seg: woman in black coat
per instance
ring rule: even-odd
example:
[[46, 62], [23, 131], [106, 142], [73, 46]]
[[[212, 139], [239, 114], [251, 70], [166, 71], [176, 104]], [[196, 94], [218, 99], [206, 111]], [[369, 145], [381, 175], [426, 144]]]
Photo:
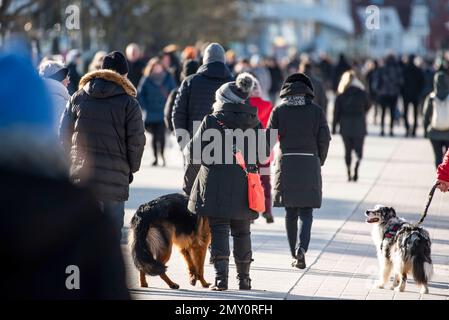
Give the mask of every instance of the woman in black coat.
[[[257, 109], [249, 105], [247, 101], [254, 85], [254, 81], [251, 75], [244, 73], [239, 76], [235, 82], [226, 83], [220, 87], [216, 93], [216, 102], [213, 106], [213, 113], [205, 117], [199, 129], [187, 147], [186, 158], [192, 161], [201, 161], [201, 167], [192, 188], [189, 201], [188, 208], [192, 213], [208, 218], [212, 236], [211, 249], [216, 275], [214, 290], [219, 291], [228, 290], [229, 248], [229, 229], [234, 240], [234, 257], [238, 275], [240, 290], [251, 290], [249, 274], [252, 257], [250, 231], [250, 221], [258, 218], [258, 214], [249, 209], [248, 196], [248, 184], [245, 172], [235, 161], [231, 139], [225, 136], [225, 132], [234, 135], [234, 141], [238, 150], [242, 151], [249, 170], [256, 170], [259, 162], [257, 151], [259, 130], [261, 126], [257, 114]], [[235, 142], [244, 137], [242, 133], [253, 138], [244, 139], [242, 143]], [[205, 136], [210, 133], [219, 135], [211, 140]], [[209, 160], [203, 154], [211, 155]], [[240, 134], [235, 129], [240, 129]]]
[[[268, 129], [278, 129], [280, 144], [280, 152], [276, 158], [277, 166], [275, 173], [274, 200], [274, 207], [286, 207], [286, 223], [287, 235], [293, 260], [293, 266], [302, 269], [306, 268], [305, 255], [308, 249], [313, 218], [313, 208], [320, 208], [322, 201], [322, 190], [321, 167], [325, 162], [328, 152], [330, 140], [330, 132], [325, 115], [321, 107], [313, 103], [314, 93], [311, 80], [305, 74], [294, 74], [287, 78], [280, 92], [281, 104], [274, 109], [268, 125]], [[299, 242], [298, 239], [298, 217], [300, 221]]]
[[[348, 181], [352, 181], [357, 182], [359, 177], [358, 173], [363, 154], [364, 140], [367, 133], [366, 115], [370, 108], [370, 104], [369, 97], [362, 84], [353, 71], [348, 71], [342, 77], [338, 90], [338, 95], [335, 103], [333, 123], [333, 134], [336, 134], [338, 125], [340, 128], [340, 133], [342, 136], [345, 148], [345, 160], [347, 168]], [[356, 153], [357, 159], [353, 176], [351, 171], [352, 157], [352, 152]]]

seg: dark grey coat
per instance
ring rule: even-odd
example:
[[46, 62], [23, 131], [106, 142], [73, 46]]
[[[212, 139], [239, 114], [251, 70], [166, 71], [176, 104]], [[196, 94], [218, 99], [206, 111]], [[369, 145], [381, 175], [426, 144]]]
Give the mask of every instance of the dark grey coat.
[[[243, 170], [239, 165], [235, 163], [235, 158], [231, 157], [235, 164], [204, 164], [204, 161], [194, 182], [189, 201], [188, 208], [191, 212], [199, 215], [204, 216], [226, 219], [245, 220], [258, 218], [258, 214], [249, 209], [248, 198], [248, 187], [247, 178]], [[257, 109], [249, 105], [237, 104], [225, 104], [221, 109], [216, 111], [211, 115], [206, 116], [194, 137], [187, 147], [190, 155], [188, 158], [193, 159], [192, 152], [194, 143], [200, 143], [203, 151], [211, 142], [201, 142], [201, 137], [206, 130], [211, 128], [219, 130], [222, 134], [223, 141], [225, 141], [224, 132], [217, 122], [217, 118], [221, 121], [230, 129], [255, 130], [256, 136], [261, 133], [257, 130], [262, 128], [257, 116]], [[262, 159], [252, 158], [256, 161], [249, 161], [248, 154], [248, 144], [246, 141], [242, 150], [244, 150], [245, 162], [250, 165], [255, 165]], [[232, 153], [232, 145], [223, 143], [222, 146], [222, 156], [221, 163], [225, 162], [224, 156], [225, 152]]]
[[284, 103], [274, 109], [267, 129], [279, 129], [280, 153], [277, 155], [273, 198], [275, 207], [299, 207], [320, 208], [322, 203], [322, 187], [321, 168], [327, 157], [331, 137], [325, 114], [319, 106], [306, 99], [306, 105], [290, 105]]
[[338, 125], [340, 128], [340, 133], [343, 137], [354, 138], [366, 137], [367, 133], [366, 113], [369, 111], [371, 105], [369, 99], [368, 94], [363, 90], [354, 86], [350, 86], [347, 90], [336, 98], [333, 121], [333, 132], [336, 133]]

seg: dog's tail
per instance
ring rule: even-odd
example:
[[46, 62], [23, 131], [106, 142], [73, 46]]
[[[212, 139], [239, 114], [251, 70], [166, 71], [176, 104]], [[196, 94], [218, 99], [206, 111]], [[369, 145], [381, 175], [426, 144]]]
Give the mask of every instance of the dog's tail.
[[151, 213], [151, 206], [141, 206], [132, 219], [131, 224], [130, 241], [133, 260], [135, 265], [138, 270], [142, 271], [151, 276], [158, 276], [166, 272], [167, 267], [161, 262], [156, 260], [156, 258], [167, 246], [166, 238], [163, 231], [160, 226], [154, 223], [159, 217], [156, 215]]
[[418, 284], [427, 284], [430, 280], [433, 275], [433, 266], [431, 258], [431, 243], [427, 233], [423, 229], [419, 230], [413, 231], [408, 240], [408, 245], [406, 251], [408, 256], [411, 260], [412, 264], [412, 272], [414, 280]]

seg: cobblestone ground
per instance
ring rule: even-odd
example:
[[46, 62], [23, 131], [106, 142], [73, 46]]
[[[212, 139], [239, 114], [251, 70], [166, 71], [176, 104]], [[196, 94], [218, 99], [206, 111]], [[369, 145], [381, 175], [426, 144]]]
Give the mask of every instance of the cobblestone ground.
[[[376, 127], [371, 127], [366, 143], [365, 156], [361, 169], [361, 178], [358, 184], [346, 182], [343, 154], [343, 145], [339, 136], [333, 137], [328, 161], [323, 170], [324, 192], [324, 203], [322, 209], [315, 211], [311, 248], [307, 255], [308, 268], [303, 271], [290, 267], [290, 258], [284, 224], [284, 210], [274, 210], [276, 222], [269, 226], [260, 218], [252, 227], [254, 261], [251, 272], [253, 290], [249, 292], [238, 292], [235, 268], [231, 261], [230, 278], [230, 290], [223, 293], [214, 293], [207, 289], [189, 286], [185, 262], [175, 250], [168, 264], [168, 275], [181, 286], [181, 290], [170, 290], [160, 278], [147, 277], [150, 288], [139, 288], [138, 274], [132, 263], [124, 235], [123, 246], [128, 272], [128, 282], [134, 299], [300, 299], [355, 299], [359, 300], [384, 299], [392, 300], [411, 299], [449, 299], [449, 195], [436, 194], [424, 226], [429, 230], [433, 243], [431, 252], [436, 273], [430, 284], [430, 295], [420, 295], [419, 290], [410, 279], [405, 293], [397, 293], [391, 290], [372, 289], [378, 270], [375, 248], [371, 240], [371, 227], [364, 222], [364, 211], [379, 203], [395, 207], [399, 215], [415, 222], [423, 209], [434, 180], [433, 155], [429, 141], [421, 138], [405, 139], [399, 129], [397, 138], [380, 138]], [[127, 204], [126, 225], [140, 204], [167, 193], [178, 192], [182, 182], [182, 158], [171, 139], [167, 168], [153, 168], [150, 147], [146, 150], [141, 172], [137, 174], [131, 192], [130, 200]], [[213, 267], [206, 262], [205, 271], [207, 281], [214, 282]]]

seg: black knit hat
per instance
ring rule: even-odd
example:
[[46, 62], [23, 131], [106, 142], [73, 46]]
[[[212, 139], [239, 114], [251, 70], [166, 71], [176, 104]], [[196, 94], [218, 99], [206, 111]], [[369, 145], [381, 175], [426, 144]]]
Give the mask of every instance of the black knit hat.
[[300, 73], [295, 73], [297, 74], [290, 75], [285, 81], [282, 87], [280, 95], [281, 98], [292, 95], [300, 95], [302, 94], [307, 95], [313, 98], [314, 96], [314, 88], [312, 82], [309, 77], [304, 74]]
[[122, 53], [115, 51], [114, 51], [105, 56], [102, 65], [102, 69], [107, 69], [112, 70], [122, 75], [128, 74], [129, 70], [127, 61], [125, 57]]

